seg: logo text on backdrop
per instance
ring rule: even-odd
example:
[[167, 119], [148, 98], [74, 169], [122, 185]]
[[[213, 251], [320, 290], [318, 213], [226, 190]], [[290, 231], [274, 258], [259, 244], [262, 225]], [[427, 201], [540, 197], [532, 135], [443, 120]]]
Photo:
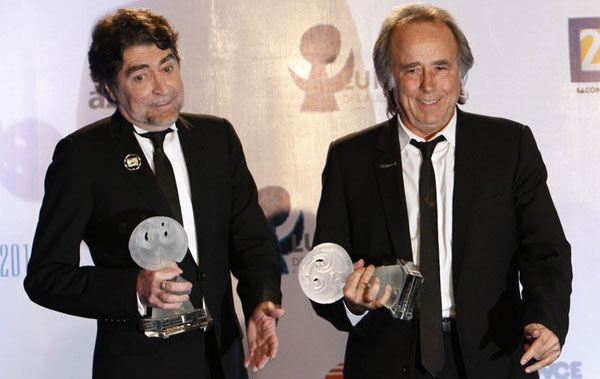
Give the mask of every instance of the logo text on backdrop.
[[569, 31], [570, 67], [572, 82], [600, 82], [600, 17], [592, 18], [571, 18], [568, 23]]

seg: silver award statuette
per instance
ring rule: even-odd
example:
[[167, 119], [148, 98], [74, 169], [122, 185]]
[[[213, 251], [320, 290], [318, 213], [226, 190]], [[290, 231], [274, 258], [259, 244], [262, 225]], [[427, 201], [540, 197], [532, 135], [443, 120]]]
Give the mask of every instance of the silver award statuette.
[[[129, 241], [129, 248], [131, 256], [135, 263], [147, 270], [160, 270], [168, 267], [171, 261], [181, 262], [185, 256], [188, 246], [188, 240], [183, 226], [172, 218], [161, 216], [155, 216], [147, 219], [138, 224], [131, 234]], [[212, 319], [205, 305], [197, 310], [188, 299], [180, 308], [173, 310], [167, 310], [153, 307], [151, 317], [142, 319], [143, 328], [146, 336], [167, 338], [173, 335], [197, 329], [205, 330], [212, 323]], [[174, 281], [184, 281], [179, 275]]]
[[402, 320], [412, 320], [418, 291], [423, 281], [423, 277], [414, 264], [403, 260], [397, 260], [397, 264], [386, 266], [379, 266], [375, 268], [374, 277], [380, 278], [380, 288], [376, 298], [383, 296], [387, 283], [391, 286], [392, 291], [389, 299], [384, 305], [391, 313], [393, 317]]
[[[343, 287], [348, 277], [353, 271], [353, 267], [351, 259], [343, 247], [333, 243], [324, 243], [318, 245], [305, 256], [300, 264], [298, 275], [301, 288], [307, 297], [317, 303], [324, 304], [333, 303], [343, 297]], [[390, 312], [394, 318], [405, 320], [412, 320], [418, 289], [423, 281], [423, 277], [413, 264], [399, 259], [396, 265], [380, 266], [375, 268], [374, 277], [380, 278], [380, 289], [377, 297], [382, 297], [387, 284], [391, 285], [392, 291], [390, 298], [384, 305]]]
[[343, 288], [348, 277], [353, 271], [353, 265], [351, 260], [345, 249], [338, 245], [333, 243], [322, 243], [309, 252], [303, 259], [300, 264], [298, 275], [300, 285], [303, 291], [308, 298], [320, 304], [328, 304], [336, 301], [343, 297]]

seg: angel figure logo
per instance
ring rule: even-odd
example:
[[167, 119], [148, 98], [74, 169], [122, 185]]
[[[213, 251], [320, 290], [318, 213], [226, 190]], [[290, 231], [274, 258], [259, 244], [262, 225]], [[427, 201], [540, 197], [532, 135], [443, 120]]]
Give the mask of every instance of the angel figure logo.
[[344, 66], [339, 73], [329, 79], [326, 66], [335, 61], [340, 52], [341, 44], [341, 38], [339, 30], [332, 25], [318, 24], [307, 30], [301, 38], [300, 51], [304, 58], [311, 63], [311, 67], [308, 79], [304, 79], [288, 67], [291, 76], [297, 86], [305, 92], [305, 98], [300, 111], [307, 112], [333, 112], [339, 109], [334, 94], [342, 89], [350, 82], [354, 69], [354, 56], [351, 50]]

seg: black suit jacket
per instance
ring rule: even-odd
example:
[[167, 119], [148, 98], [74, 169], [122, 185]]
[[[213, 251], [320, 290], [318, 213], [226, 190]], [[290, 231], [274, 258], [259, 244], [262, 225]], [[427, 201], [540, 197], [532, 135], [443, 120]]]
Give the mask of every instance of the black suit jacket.
[[[210, 364], [221, 364], [226, 377], [247, 377], [242, 362], [241, 334], [233, 304], [230, 271], [239, 279], [238, 291], [247, 318], [258, 303], [269, 300], [280, 304], [280, 266], [275, 241], [258, 204], [255, 184], [247, 168], [241, 145], [231, 125], [225, 120], [214, 117], [185, 114], [176, 122], [188, 172], [197, 234], [199, 265], [195, 263], [189, 252], [180, 264], [184, 278], [193, 284], [191, 302], [199, 308], [203, 295], [214, 320], [214, 333], [219, 350], [206, 348], [203, 332], [190, 332], [164, 339], [146, 338], [140, 331], [136, 294], [136, 279], [139, 268], [131, 259], [128, 249], [129, 235], [140, 221], [155, 215], [173, 216], [128, 122], [117, 111], [113, 116], [80, 129], [59, 142], [46, 176], [45, 192], [24, 287], [33, 301], [48, 308], [78, 316], [99, 319], [94, 361], [94, 378], [162, 378], [167, 377], [198, 378], [201, 356], [209, 356]], [[95, 266], [79, 267], [80, 245], [82, 240], [88, 244]], [[127, 170], [123, 159], [129, 154], [135, 154], [143, 160], [139, 170]]]
[[[523, 327], [532, 322], [542, 323], [556, 333], [563, 345], [567, 330], [572, 276], [569, 245], [565, 238], [546, 184], [546, 169], [529, 128], [508, 120], [471, 114], [457, 110], [454, 193], [453, 198], [452, 269], [457, 328], [467, 372], [470, 378], [509, 378], [526, 376], [518, 362], [523, 352], [522, 339]], [[315, 243], [334, 242], [344, 247], [355, 261], [363, 257], [367, 263], [379, 264], [401, 259], [412, 260], [408, 223], [398, 139], [397, 118], [388, 121], [336, 141], [331, 145], [323, 175], [323, 188], [317, 218]], [[344, 371], [347, 378], [396, 378], [408, 375], [414, 364], [417, 340], [415, 322], [394, 320], [384, 308], [371, 312], [354, 328], [348, 320], [342, 302], [329, 305], [312, 304], [318, 314], [331, 322], [339, 329], [349, 332]], [[523, 287], [522, 297], [519, 288], [519, 276]]]

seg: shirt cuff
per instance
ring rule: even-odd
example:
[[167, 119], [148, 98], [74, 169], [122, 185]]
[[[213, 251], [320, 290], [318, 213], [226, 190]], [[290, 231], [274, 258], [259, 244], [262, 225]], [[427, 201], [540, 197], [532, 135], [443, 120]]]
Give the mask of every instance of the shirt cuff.
[[138, 311], [141, 316], [145, 316], [147, 311], [147, 307], [144, 305], [142, 303], [139, 297], [139, 295], [136, 291], [136, 296], [138, 307]]
[[346, 313], [346, 314], [350, 322], [353, 327], [357, 325], [368, 313], [369, 312], [368, 310], [359, 315], [356, 315], [351, 312], [348, 308], [344, 301], [341, 302], [343, 303]]

